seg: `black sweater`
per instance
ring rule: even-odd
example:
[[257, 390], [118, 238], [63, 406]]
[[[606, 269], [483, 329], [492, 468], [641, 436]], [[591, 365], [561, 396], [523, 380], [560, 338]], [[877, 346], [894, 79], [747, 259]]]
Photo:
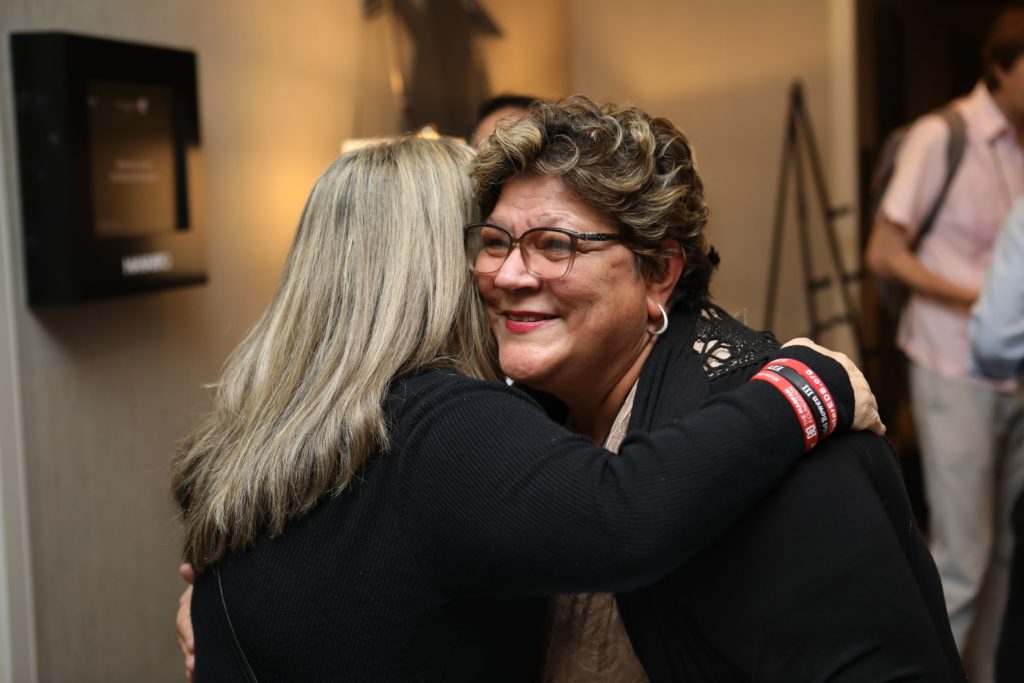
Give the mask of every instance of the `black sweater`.
[[[621, 614], [635, 649], [653, 683], [713, 683], [759, 681], [918, 681], [925, 683], [966, 680], [948, 624], [939, 576], [916, 528], [897, 464], [885, 439], [860, 432], [831, 438], [734, 524], [683, 567], [652, 586], [617, 597]], [[632, 411], [630, 429], [646, 432], [695, 410], [709, 396], [744, 384], [776, 346], [772, 338], [759, 335], [726, 316], [710, 319], [673, 311], [673, 325], [644, 365]]]
[[[326, 500], [276, 538], [259, 538], [248, 551], [228, 558], [219, 567], [227, 608], [241, 648], [259, 681], [527, 681], [537, 675], [543, 596], [559, 592], [632, 590], [666, 575], [714, 538], [778, 481], [800, 457], [803, 443], [799, 426], [785, 398], [765, 382], [753, 382], [710, 401], [705, 409], [648, 434], [632, 434], [616, 456], [549, 421], [531, 398], [511, 388], [432, 370], [394, 384], [386, 409], [393, 426], [391, 451], [373, 456], [350, 489]], [[234, 657], [215, 576], [210, 571], [197, 579], [192, 605], [198, 683], [244, 680]], [[850, 423], [852, 392], [839, 364], [806, 350], [786, 351], [816, 368], [837, 397], [844, 426]]]

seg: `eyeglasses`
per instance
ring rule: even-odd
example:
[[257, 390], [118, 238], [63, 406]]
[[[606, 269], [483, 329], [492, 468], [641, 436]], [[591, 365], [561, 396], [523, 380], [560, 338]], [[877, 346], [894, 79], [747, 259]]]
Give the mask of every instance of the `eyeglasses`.
[[566, 276], [571, 270], [578, 247], [579, 241], [598, 241], [621, 240], [621, 235], [606, 233], [580, 233], [560, 228], [541, 227], [529, 229], [516, 238], [505, 228], [485, 223], [465, 225], [464, 232], [464, 243], [470, 270], [478, 274], [489, 274], [497, 272], [503, 265], [515, 247], [519, 246], [526, 270], [533, 276], [543, 280], [557, 280]]

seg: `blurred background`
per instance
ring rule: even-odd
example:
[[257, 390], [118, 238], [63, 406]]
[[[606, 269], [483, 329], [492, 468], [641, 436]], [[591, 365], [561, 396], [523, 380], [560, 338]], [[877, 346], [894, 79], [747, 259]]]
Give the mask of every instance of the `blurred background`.
[[[555, 98], [578, 92], [598, 100], [629, 102], [678, 124], [695, 146], [711, 209], [709, 237], [724, 259], [711, 291], [719, 304], [756, 327], [764, 326], [774, 222], [782, 199], [778, 190], [791, 84], [800, 81], [832, 207], [819, 207], [815, 192], [808, 192], [811, 245], [821, 276], [832, 276], [832, 284], [814, 295], [824, 316], [844, 313], [840, 287], [847, 286], [862, 340], [847, 319], [821, 332], [819, 339], [872, 365], [893, 343], [876, 333], [878, 313], [857, 278], [865, 230], [866, 186], [880, 139], [887, 131], [971, 88], [978, 75], [978, 45], [993, 15], [1009, 2], [914, 0], [394, 0], [247, 0], [152, 2], [124, 0], [5, 0], [0, 7], [5, 46], [0, 63], [0, 681], [183, 681], [173, 622], [180, 591], [178, 537], [168, 485], [168, 459], [209, 399], [203, 384], [214, 380], [224, 359], [269, 301], [307, 192], [345, 142], [433, 123], [444, 131], [468, 136], [477, 103], [493, 94], [512, 92]], [[11, 31], [64, 31], [191, 50], [197, 54], [208, 284], [74, 305], [30, 307], [26, 303], [8, 36]], [[781, 339], [807, 333], [810, 324], [790, 200], [785, 203], [778, 288], [772, 327]], [[832, 219], [846, 285], [829, 264], [823, 208], [839, 207]], [[913, 443], [900, 446], [913, 472]]]

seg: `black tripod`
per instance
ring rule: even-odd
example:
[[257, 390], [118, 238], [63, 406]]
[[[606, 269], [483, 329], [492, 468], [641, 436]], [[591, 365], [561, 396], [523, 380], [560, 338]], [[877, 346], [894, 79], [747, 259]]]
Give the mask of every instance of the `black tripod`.
[[[831, 207], [824, 176], [800, 82], [794, 82], [790, 89], [788, 113], [777, 199], [766, 306], [766, 330], [772, 327], [777, 290], [789, 176], [791, 171], [795, 181], [795, 195], [806, 305], [810, 327], [809, 336], [815, 339], [824, 331], [840, 324], [850, 324], [856, 344], [861, 345], [861, 334], [853, 303], [848, 290], [848, 284], [859, 281], [860, 273], [844, 273], [834, 222], [836, 218], [849, 212], [849, 207]], [[811, 166], [818, 205], [821, 209], [832, 263], [841, 292], [843, 312], [822, 320], [815, 294], [833, 285], [833, 278], [828, 275], [815, 277], [811, 246], [802, 149], [806, 153]]]

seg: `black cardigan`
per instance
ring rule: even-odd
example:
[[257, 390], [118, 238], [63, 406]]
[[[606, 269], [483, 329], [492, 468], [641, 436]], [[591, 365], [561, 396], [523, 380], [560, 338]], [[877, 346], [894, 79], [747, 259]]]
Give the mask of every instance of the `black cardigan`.
[[[742, 681], [964, 681], [965, 677], [948, 624], [941, 587], [934, 564], [917, 531], [895, 458], [886, 440], [860, 432], [831, 438], [737, 523], [679, 571], [647, 588], [616, 596], [627, 632], [653, 683], [684, 680], [688, 683]], [[744, 384], [778, 345], [770, 335], [757, 334], [718, 311], [713, 319], [675, 310], [671, 329], [655, 348], [641, 373], [629, 430], [646, 431], [693, 411], [708, 397]]]
[[[219, 564], [230, 620], [258, 681], [528, 681], [538, 671], [543, 605], [535, 598], [561, 592], [632, 590], [666, 575], [731, 524], [746, 508], [773, 487], [800, 457], [803, 437], [785, 398], [764, 382], [754, 382], [710, 401], [706, 409], [652, 433], [629, 436], [617, 456], [552, 423], [526, 394], [496, 383], [477, 382], [446, 371], [426, 371], [396, 383], [386, 406], [392, 427], [390, 452], [374, 455], [348, 490], [327, 499], [275, 538], [261, 537], [246, 551]], [[234, 659], [215, 578], [209, 572], [197, 579], [191, 608], [196, 639], [196, 680], [200, 683], [244, 680]], [[837, 363], [804, 350], [796, 354], [819, 370], [839, 400], [845, 424], [849, 422], [853, 392]]]

